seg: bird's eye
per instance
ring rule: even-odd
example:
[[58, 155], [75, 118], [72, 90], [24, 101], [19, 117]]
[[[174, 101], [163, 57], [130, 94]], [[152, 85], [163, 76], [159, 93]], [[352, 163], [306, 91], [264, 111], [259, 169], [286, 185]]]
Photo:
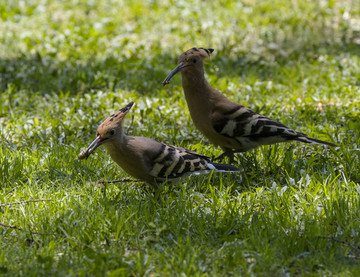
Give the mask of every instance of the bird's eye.
[[198, 61], [195, 59], [193, 59], [193, 63], [196, 63]]
[[111, 136], [115, 134], [115, 130], [111, 130], [109, 133]]

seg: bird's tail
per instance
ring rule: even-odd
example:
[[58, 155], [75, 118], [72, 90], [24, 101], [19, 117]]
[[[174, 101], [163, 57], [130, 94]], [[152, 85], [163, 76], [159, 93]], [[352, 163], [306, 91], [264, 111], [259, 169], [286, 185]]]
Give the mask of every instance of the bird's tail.
[[243, 171], [243, 169], [241, 169], [232, 165], [226, 164], [216, 163], [210, 162], [212, 163], [208, 163], [208, 167], [216, 172], [236, 172]]
[[337, 145], [332, 143], [316, 139], [307, 137], [305, 136], [299, 136], [301, 137], [297, 137], [296, 140], [306, 143], [315, 144], [319, 144], [335, 147], [337, 147]]

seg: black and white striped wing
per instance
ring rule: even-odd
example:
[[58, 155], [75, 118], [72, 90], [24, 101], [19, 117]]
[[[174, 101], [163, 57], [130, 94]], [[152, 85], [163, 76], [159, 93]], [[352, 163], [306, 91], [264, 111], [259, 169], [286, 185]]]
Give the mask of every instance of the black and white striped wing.
[[149, 174], [159, 180], [171, 179], [178, 178], [195, 174], [205, 173], [211, 170], [208, 165], [208, 157], [204, 156], [192, 151], [182, 148], [180, 148], [164, 144], [163, 143], [161, 149], [158, 153], [150, 162], [151, 165]]
[[223, 113], [222, 117], [213, 120], [213, 127], [217, 132], [226, 137], [235, 139], [241, 146], [239, 150], [244, 151], [257, 147], [260, 145], [270, 144], [295, 139], [301, 135], [283, 124], [256, 113], [243, 106], [239, 105], [234, 109]]

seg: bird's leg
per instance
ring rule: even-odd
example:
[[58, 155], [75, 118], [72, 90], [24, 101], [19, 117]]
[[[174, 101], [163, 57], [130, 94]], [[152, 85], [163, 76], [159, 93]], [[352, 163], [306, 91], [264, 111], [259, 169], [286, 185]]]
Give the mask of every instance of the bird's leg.
[[129, 178], [122, 178], [118, 180], [107, 181], [101, 180], [98, 181], [99, 184], [104, 184], [117, 183], [132, 182], [143, 182], [140, 180]]
[[236, 152], [229, 150], [231, 151], [225, 151], [219, 156], [214, 159], [214, 161], [219, 161], [217, 160], [221, 161], [225, 159], [227, 156], [229, 159], [229, 163], [231, 164], [235, 163], [235, 159], [234, 154]]

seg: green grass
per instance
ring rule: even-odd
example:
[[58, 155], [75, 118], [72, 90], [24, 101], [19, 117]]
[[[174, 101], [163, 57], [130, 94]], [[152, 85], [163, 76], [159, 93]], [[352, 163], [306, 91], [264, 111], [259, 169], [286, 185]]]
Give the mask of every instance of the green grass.
[[[7, 276], [315, 276], [359, 276], [360, 242], [360, 7], [358, 1], [254, 1], [87, 1], [30, 0], [26, 1], [0, 1], [0, 204], [39, 199], [53, 200], [0, 206], [0, 223], [14, 227], [1, 226], [0, 274]], [[97, 126], [108, 115], [133, 100], [136, 104], [125, 122], [128, 134], [151, 137], [167, 143], [192, 149], [209, 156], [218, 156], [222, 151], [212, 145], [193, 127], [182, 91], [180, 76], [176, 76], [170, 85], [163, 87], [161, 82], [175, 66], [178, 55], [193, 46], [214, 48], [215, 52], [206, 65], [207, 78], [211, 84], [233, 100], [311, 136], [339, 144], [338, 149], [294, 143], [268, 146], [238, 156], [238, 161], [244, 172], [237, 174], [219, 174], [190, 178], [174, 185], [165, 185], [157, 191], [138, 183], [109, 184], [104, 188], [95, 187], [95, 181], [129, 177], [102, 151], [98, 151], [84, 162], [77, 159], [80, 150], [94, 139]]]

